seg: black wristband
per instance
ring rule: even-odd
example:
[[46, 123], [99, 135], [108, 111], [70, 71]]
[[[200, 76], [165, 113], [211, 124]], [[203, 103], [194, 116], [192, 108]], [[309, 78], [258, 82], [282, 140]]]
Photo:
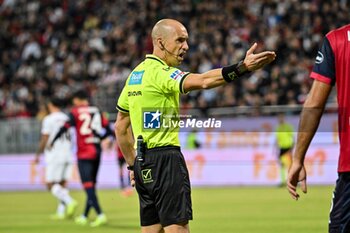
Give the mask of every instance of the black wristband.
[[134, 166], [130, 166], [132, 165], [128, 166], [127, 165], [127, 169], [130, 171], [133, 171], [134, 170]]
[[245, 66], [242, 60], [238, 63], [230, 66], [223, 67], [222, 70], [222, 75], [224, 80], [229, 83], [230, 82], [232, 82], [235, 78], [240, 77], [250, 72]]

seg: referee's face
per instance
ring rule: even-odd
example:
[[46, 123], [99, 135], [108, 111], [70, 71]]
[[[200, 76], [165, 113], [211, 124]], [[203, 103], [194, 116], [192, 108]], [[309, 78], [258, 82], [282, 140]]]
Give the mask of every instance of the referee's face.
[[181, 64], [187, 51], [189, 48], [187, 41], [188, 39], [188, 34], [186, 29], [183, 25], [179, 24], [174, 26], [174, 31], [173, 29], [171, 35], [168, 36], [167, 41], [167, 48], [166, 48], [171, 56], [167, 56], [167, 64], [171, 66], [177, 66]]

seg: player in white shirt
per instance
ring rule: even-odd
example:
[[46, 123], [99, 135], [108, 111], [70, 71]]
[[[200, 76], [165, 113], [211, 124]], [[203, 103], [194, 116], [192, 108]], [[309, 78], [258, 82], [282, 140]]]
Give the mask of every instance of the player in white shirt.
[[41, 137], [38, 150], [35, 157], [35, 163], [39, 163], [40, 153], [41, 155], [44, 151], [46, 168], [45, 179], [47, 187], [51, 192], [53, 196], [57, 198], [59, 202], [56, 214], [51, 217], [57, 219], [62, 219], [73, 216], [77, 206], [77, 202], [69, 195], [69, 191], [66, 187], [66, 182], [71, 177], [73, 161], [72, 156], [72, 145], [69, 132], [68, 130], [66, 134], [56, 141], [52, 148], [50, 148], [51, 142], [59, 130], [65, 123], [68, 119], [68, 116], [62, 112], [60, 108], [61, 104], [60, 100], [53, 98], [47, 104], [49, 114], [43, 119], [41, 131]]

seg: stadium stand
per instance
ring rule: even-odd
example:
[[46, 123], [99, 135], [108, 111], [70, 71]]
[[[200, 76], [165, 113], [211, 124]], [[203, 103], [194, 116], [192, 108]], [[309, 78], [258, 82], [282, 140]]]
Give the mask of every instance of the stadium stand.
[[175, 1], [165, 0], [160, 1], [132, 0], [103, 1], [97, 0], [78, 1], [60, 0], [2, 0], [0, 10], [0, 112], [1, 118], [20, 117], [41, 117], [43, 103], [46, 97], [54, 95], [65, 99], [77, 89], [83, 88], [88, 90], [93, 100], [102, 110], [113, 113], [120, 90], [130, 70], [152, 50], [151, 38], [148, 36], [152, 25], [161, 18], [168, 17], [178, 19], [186, 25], [190, 33], [189, 43], [190, 49], [182, 69], [194, 72], [203, 72], [215, 67], [220, 67], [242, 58], [245, 52], [253, 42], [259, 42], [259, 50], [276, 50], [277, 60], [265, 69], [257, 72], [231, 85], [207, 91], [196, 91], [182, 97], [182, 106], [187, 107], [198, 107], [202, 109], [217, 107], [282, 105], [295, 105], [302, 104], [310, 86], [309, 73], [320, 42], [326, 32], [350, 21], [348, 10], [349, 4], [346, 0], [330, 1], [313, 0], [275, 1], [252, 0], [242, 1], [179, 0]]

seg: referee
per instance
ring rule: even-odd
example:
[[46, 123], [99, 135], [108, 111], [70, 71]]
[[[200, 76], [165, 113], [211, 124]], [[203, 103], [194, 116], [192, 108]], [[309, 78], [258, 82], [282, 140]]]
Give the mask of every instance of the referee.
[[[118, 114], [115, 126], [115, 130], [119, 145], [129, 166], [131, 180], [139, 195], [141, 229], [143, 233], [174, 232], [189, 232], [188, 221], [192, 219], [191, 190], [188, 171], [180, 147], [178, 136], [179, 127], [165, 127], [160, 123], [165, 116], [171, 115], [175, 117], [179, 115], [179, 94], [185, 94], [193, 90], [213, 88], [231, 82], [235, 79], [247, 73], [258, 69], [273, 61], [276, 56], [274, 52], [268, 51], [255, 54], [253, 53], [257, 46], [256, 42], [248, 51], [244, 59], [238, 63], [222, 68], [211, 70], [202, 74], [184, 72], [176, 68], [181, 64], [189, 48], [187, 43], [188, 35], [186, 28], [178, 21], [171, 19], [163, 19], [156, 23], [152, 30], [153, 54], [147, 56], [130, 74], [117, 103]], [[142, 150], [143, 157], [136, 157], [134, 145], [142, 143], [134, 143], [141, 134], [143, 138]]]
[[294, 143], [294, 126], [285, 121], [285, 117], [283, 113], [278, 114], [278, 124], [276, 128], [276, 142], [278, 149], [278, 158], [280, 162], [280, 171], [281, 181], [280, 186], [282, 186], [286, 184], [286, 176], [288, 173], [289, 168], [291, 164], [291, 155]]

